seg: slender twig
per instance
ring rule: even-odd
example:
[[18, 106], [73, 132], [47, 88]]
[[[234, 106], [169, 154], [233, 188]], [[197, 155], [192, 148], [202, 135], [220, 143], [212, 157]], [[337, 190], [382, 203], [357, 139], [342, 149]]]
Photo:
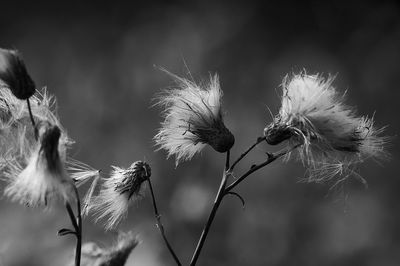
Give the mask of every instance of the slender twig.
[[77, 217], [75, 217], [75, 215], [71, 206], [69, 202], [66, 202], [66, 208], [75, 231], [74, 234], [75, 235], [77, 239], [75, 257], [75, 266], [80, 266], [81, 255], [82, 235], [82, 226], [81, 207], [80, 200], [78, 191], [75, 185], [72, 185], [73, 187], [74, 192], [76, 196], [76, 200], [77, 204], [76, 209], [77, 207]]
[[183, 265], [180, 262], [179, 258], [178, 258], [168, 240], [165, 234], [165, 231], [163, 225], [161, 221], [161, 215], [159, 214], [157, 206], [153, 189], [152, 184], [150, 178], [147, 179], [149, 186], [149, 187], [151, 194], [154, 211], [155, 216], [156, 220], [156, 224], [168, 249], [170, 253], [173, 257], [177, 265], [179, 266]]
[[255, 143], [248, 148], [245, 152], [241, 154], [239, 158], [233, 163], [229, 169], [229, 171], [232, 171], [237, 164], [253, 149], [259, 144], [265, 140], [265, 137], [259, 137]]
[[196, 263], [200, 254], [202, 248], [206, 239], [208, 233], [215, 216], [218, 209], [220, 205], [225, 194], [225, 189], [227, 181], [227, 178], [229, 174], [228, 169], [229, 171], [229, 164], [230, 152], [229, 150], [226, 154], [226, 162], [225, 167], [220, 186], [215, 199], [211, 212], [203, 230], [199, 240], [192, 258], [190, 264], [190, 266], [194, 266]]
[[32, 125], [34, 129], [34, 131], [35, 139], [38, 140], [38, 130], [36, 126], [36, 125], [32, 111], [30, 101], [28, 97], [26, 100], [27, 101], [27, 105], [30, 118]]
[[267, 153], [268, 157], [268, 159], [262, 163], [261, 163], [257, 165], [253, 165], [249, 170], [236, 180], [225, 188], [225, 193], [228, 193], [240, 183], [248, 176], [260, 169], [271, 163], [277, 159], [287, 154], [299, 146], [300, 145], [297, 145], [285, 151], [275, 154]]
[[70, 204], [68, 203], [70, 202], [66, 202], [66, 208], [69, 215], [69, 217], [73, 226], [75, 231], [77, 231], [78, 227], [77, 221], [76, 220], [75, 215]]
[[77, 237], [76, 251], [75, 258], [75, 262], [76, 266], [80, 266], [81, 255], [82, 237], [82, 225], [81, 206], [80, 199], [78, 191], [75, 185], [73, 185], [73, 188], [76, 196], [76, 200], [77, 206], [76, 205], [77, 211], [78, 229], [76, 237]]

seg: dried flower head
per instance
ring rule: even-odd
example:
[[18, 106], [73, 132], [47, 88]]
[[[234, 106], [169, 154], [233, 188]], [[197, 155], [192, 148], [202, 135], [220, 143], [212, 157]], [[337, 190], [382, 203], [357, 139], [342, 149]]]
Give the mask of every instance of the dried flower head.
[[8, 168], [7, 172], [10, 182], [6, 188], [5, 194], [13, 200], [29, 206], [43, 206], [54, 200], [54, 198], [60, 197], [66, 201], [73, 198], [71, 188], [72, 180], [68, 175], [65, 168], [64, 163], [61, 159], [59, 152], [59, 140], [61, 135], [61, 131], [57, 126], [45, 121], [38, 124], [39, 132], [39, 141], [34, 149], [33, 149], [24, 169], [20, 164], [15, 164], [13, 168]]
[[211, 77], [209, 82], [201, 86], [189, 80], [177, 76], [168, 72], [176, 81], [178, 87], [169, 89], [159, 96], [157, 105], [163, 106], [165, 109], [164, 113], [165, 119], [162, 123], [158, 133], [154, 138], [160, 149], [165, 149], [168, 153], [168, 157], [176, 155], [176, 165], [181, 161], [190, 160], [194, 155], [202, 150], [206, 144], [210, 145], [213, 149], [219, 152], [226, 152], [231, 149], [235, 140], [233, 134], [228, 130], [224, 124], [221, 105], [222, 92], [217, 75]]
[[35, 85], [26, 68], [24, 61], [23, 61], [19, 52], [15, 50], [1, 49], [0, 47], [0, 78], [5, 84], [12, 92], [17, 98], [22, 100], [31, 97], [35, 92]]
[[326, 79], [318, 75], [307, 75], [304, 73], [285, 78], [282, 85], [283, 93], [280, 111], [272, 123], [265, 128], [264, 132], [267, 142], [273, 146], [287, 140], [292, 144], [299, 143], [304, 144], [298, 149], [301, 160], [308, 165], [310, 173], [310, 181], [324, 181], [332, 179], [335, 175], [341, 175], [341, 180], [353, 173], [354, 166], [368, 158], [374, 158], [378, 159], [385, 155], [384, 148], [387, 138], [380, 136], [383, 130], [374, 128], [373, 118], [357, 117], [354, 110], [344, 104], [344, 95], [340, 95], [332, 85], [333, 77]]
[[151, 168], [146, 162], [138, 161], [132, 164], [129, 168], [125, 169], [113, 166], [113, 169], [109, 178], [106, 179], [103, 184], [98, 196], [93, 199], [93, 203], [90, 207], [97, 215], [97, 221], [105, 218], [107, 221], [105, 226], [107, 230], [114, 228], [124, 217], [127, 213], [130, 202], [133, 202], [141, 197], [143, 184], [151, 175]]
[[[107, 248], [103, 248], [99, 247], [96, 243], [92, 242], [87, 242], [82, 245], [82, 257], [81, 266], [124, 266], [129, 256], [133, 250], [140, 242], [137, 236], [131, 232], [124, 233], [122, 232], [118, 232], [118, 239], [115, 245]], [[73, 259], [69, 265], [74, 265], [74, 261]]]

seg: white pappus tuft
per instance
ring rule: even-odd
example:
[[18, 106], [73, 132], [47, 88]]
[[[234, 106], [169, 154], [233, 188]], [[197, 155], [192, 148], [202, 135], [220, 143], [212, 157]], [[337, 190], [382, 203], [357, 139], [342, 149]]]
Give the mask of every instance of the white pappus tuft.
[[159, 95], [157, 105], [164, 107], [164, 120], [161, 124], [158, 134], [154, 137], [156, 143], [160, 149], [165, 149], [168, 153], [168, 157], [175, 155], [177, 165], [182, 161], [189, 160], [204, 148], [206, 144], [210, 145], [213, 149], [219, 152], [227, 152], [233, 145], [235, 140], [233, 135], [226, 127], [223, 122], [222, 105], [222, 93], [217, 75], [210, 76], [210, 81], [201, 86], [189, 80], [177, 76], [166, 71], [170, 75], [176, 80], [177, 87], [166, 90]]
[[93, 198], [91, 206], [89, 207], [97, 216], [96, 221], [106, 219], [105, 228], [108, 230], [115, 228], [118, 223], [126, 216], [130, 203], [136, 201], [141, 197], [143, 184], [151, 175], [151, 168], [146, 162], [138, 161], [133, 163], [130, 167], [126, 169], [114, 166], [109, 178], [105, 178], [98, 196]]
[[340, 95], [332, 85], [333, 80], [332, 76], [326, 79], [318, 75], [308, 75], [303, 73], [285, 78], [282, 84], [283, 94], [279, 114], [275, 117], [273, 122], [265, 128], [264, 132], [267, 142], [273, 146], [289, 139], [290, 145], [302, 144], [298, 150], [300, 159], [308, 166], [309, 174], [309, 180], [318, 182], [331, 180], [337, 175], [341, 176], [339, 180], [343, 180], [352, 174], [358, 175], [354, 171], [355, 166], [366, 159], [371, 158], [379, 159], [385, 156], [384, 146], [387, 141], [386, 137], [381, 136], [383, 129], [375, 129], [373, 118], [361, 117], [357, 116], [354, 109], [344, 104], [344, 95]]
[[85, 184], [91, 180], [93, 180], [83, 199], [82, 211], [82, 215], [88, 215], [92, 199], [92, 197], [98, 182], [101, 178], [100, 174], [101, 170], [97, 170], [90, 166], [84, 163], [79, 161], [72, 158], [68, 158], [67, 163], [67, 169], [76, 186], [78, 188]]
[[39, 141], [30, 154], [28, 161], [25, 162], [26, 167], [24, 168], [17, 162], [6, 170], [6, 174], [10, 180], [8, 185], [5, 190], [5, 194], [13, 200], [29, 206], [44, 206], [51, 202], [56, 198], [61, 198], [65, 201], [69, 201], [74, 198], [72, 187], [72, 180], [67, 173], [63, 162], [59, 153], [59, 140], [61, 133], [60, 129], [55, 125], [53, 125], [46, 121], [38, 124], [39, 131]]

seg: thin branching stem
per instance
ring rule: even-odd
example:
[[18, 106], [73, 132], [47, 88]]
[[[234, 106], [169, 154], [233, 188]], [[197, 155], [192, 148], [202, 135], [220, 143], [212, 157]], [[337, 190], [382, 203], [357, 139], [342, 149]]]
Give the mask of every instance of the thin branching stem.
[[149, 186], [149, 187], [151, 194], [154, 212], [156, 220], [156, 224], [168, 249], [170, 253], [174, 259], [177, 265], [180, 266], [182, 265], [180, 261], [169, 242], [165, 234], [165, 231], [163, 225], [161, 221], [161, 215], [159, 214], [157, 206], [153, 189], [152, 184], [150, 178], [147, 179]]
[[74, 234], [77, 238], [75, 256], [75, 266], [80, 266], [81, 256], [82, 236], [82, 225], [81, 206], [80, 199], [78, 191], [75, 185], [72, 185], [73, 187], [74, 192], [76, 196], [76, 202], [77, 214], [76, 218], [75, 215], [71, 206], [69, 202], [66, 202], [66, 208], [75, 231]]
[[228, 193], [240, 183], [247, 177], [256, 171], [266, 166], [274, 161], [279, 158], [287, 154], [293, 150], [294, 149], [298, 147], [298, 145], [295, 146], [285, 151], [281, 152], [275, 154], [267, 153], [268, 157], [266, 161], [257, 165], [252, 165], [250, 169], [232, 183], [226, 187], [225, 192], [226, 193]]
[[265, 140], [265, 137], [259, 137], [255, 143], [248, 148], [245, 152], [241, 154], [239, 158], [230, 166], [229, 171], [232, 171], [237, 164], [252, 150], [258, 145]]
[[32, 125], [34, 129], [34, 131], [35, 139], [38, 140], [38, 130], [36, 126], [36, 125], [32, 111], [30, 101], [28, 97], [26, 100], [27, 101], [27, 105], [30, 118]]
[[75, 215], [70, 204], [68, 203], [70, 202], [66, 202], [66, 208], [70, 219], [75, 231], [77, 231], [78, 226], [77, 222], [75, 218]]
[[218, 209], [224, 197], [225, 196], [231, 194], [238, 196], [244, 205], [244, 200], [240, 195], [236, 193], [231, 191], [233, 189], [250, 175], [256, 171], [262, 168], [271, 163], [277, 159], [287, 154], [300, 145], [297, 145], [285, 151], [275, 154], [267, 153], [268, 159], [262, 163], [253, 166], [245, 173], [235, 181], [227, 186], [227, 182], [228, 178], [232, 171], [235, 165], [241, 161], [247, 154], [259, 144], [265, 140], [265, 137], [259, 137], [255, 143], [251, 146], [230, 166], [229, 162], [230, 156], [230, 151], [227, 152], [224, 174], [223, 174], [220, 186], [215, 199], [211, 212], [203, 230], [194, 253], [191, 261], [189, 266], [195, 266], [203, 246], [212, 223], [214, 219]]
[[220, 186], [215, 199], [211, 212], [202, 232], [194, 253], [190, 263], [190, 266], [194, 266], [195, 265], [197, 261], [207, 236], [212, 223], [219, 207], [225, 194], [225, 189], [229, 172], [228, 173], [229, 166], [230, 152], [229, 150], [226, 154], [226, 162], [225, 167]]

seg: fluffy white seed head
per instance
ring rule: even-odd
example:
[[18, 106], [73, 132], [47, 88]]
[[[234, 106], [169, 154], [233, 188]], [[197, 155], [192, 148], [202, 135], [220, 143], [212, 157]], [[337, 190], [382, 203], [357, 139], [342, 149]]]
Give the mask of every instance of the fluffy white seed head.
[[372, 118], [362, 117], [357, 116], [354, 109], [344, 104], [344, 95], [340, 95], [332, 85], [333, 77], [325, 79], [318, 75], [308, 75], [304, 73], [285, 78], [282, 85], [283, 93], [281, 107], [273, 122], [265, 128], [264, 133], [269, 144], [274, 145], [289, 139], [290, 145], [303, 144], [298, 150], [299, 157], [308, 167], [310, 181], [323, 181], [330, 180], [336, 176], [347, 177], [354, 173], [353, 169], [359, 163], [368, 158], [381, 159], [385, 154], [384, 148], [387, 138], [381, 136], [383, 129], [376, 129]]
[[72, 186], [72, 180], [67, 173], [65, 168], [64, 163], [61, 159], [58, 148], [61, 132], [58, 127], [47, 122], [43, 122], [38, 125], [39, 129], [39, 141], [35, 147], [31, 152], [29, 158], [25, 163], [25, 168], [17, 162], [6, 170], [6, 174], [10, 181], [5, 190], [5, 194], [13, 200], [29, 206], [46, 206], [56, 198], [61, 198], [66, 201], [73, 199]]
[[128, 168], [126, 169], [114, 166], [109, 178], [106, 178], [98, 195], [93, 199], [93, 203], [90, 207], [90, 211], [96, 212], [96, 221], [106, 219], [105, 228], [108, 230], [115, 228], [120, 221], [126, 216], [130, 203], [139, 199], [142, 195], [143, 183], [150, 177], [151, 173], [150, 166], [146, 163], [141, 161], [137, 161]]
[[207, 144], [219, 152], [226, 152], [234, 145], [234, 137], [224, 124], [222, 110], [222, 93], [217, 75], [211, 76], [209, 82], [199, 85], [189, 80], [177, 76], [167, 72], [176, 80], [177, 87], [166, 90], [159, 95], [157, 104], [164, 108], [164, 119], [158, 133], [154, 138], [160, 149], [165, 149], [168, 153], [168, 157], [175, 155], [177, 164], [181, 161], [190, 160], [194, 155], [202, 150]]

